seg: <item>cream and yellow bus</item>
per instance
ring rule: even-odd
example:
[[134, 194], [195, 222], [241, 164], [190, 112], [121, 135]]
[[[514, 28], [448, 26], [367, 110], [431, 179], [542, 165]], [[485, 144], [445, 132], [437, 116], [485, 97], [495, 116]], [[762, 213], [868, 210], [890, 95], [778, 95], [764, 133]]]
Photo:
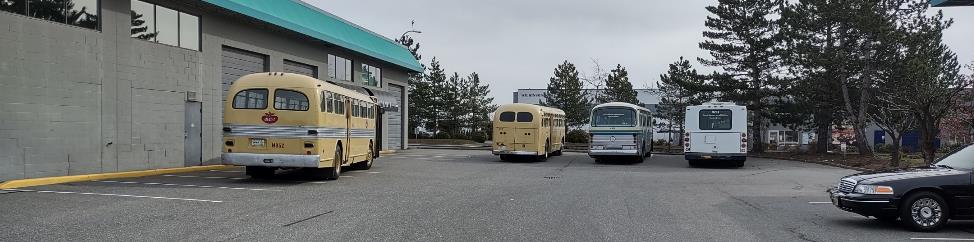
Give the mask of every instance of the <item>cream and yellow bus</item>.
[[524, 156], [544, 160], [550, 156], [558, 156], [562, 154], [566, 132], [565, 113], [559, 109], [535, 105], [514, 103], [500, 106], [494, 113], [493, 126], [493, 142], [492, 146], [493, 154], [499, 155], [501, 159], [506, 161], [518, 156]]
[[277, 169], [302, 168], [312, 169], [317, 176], [326, 179], [337, 179], [343, 167], [358, 169], [370, 169], [378, 153], [376, 149], [376, 101], [373, 97], [337, 86], [311, 77], [295, 74], [274, 72], [247, 75], [234, 82], [230, 87], [224, 109], [224, 140], [222, 164], [244, 166], [248, 175], [257, 178], [272, 177]]

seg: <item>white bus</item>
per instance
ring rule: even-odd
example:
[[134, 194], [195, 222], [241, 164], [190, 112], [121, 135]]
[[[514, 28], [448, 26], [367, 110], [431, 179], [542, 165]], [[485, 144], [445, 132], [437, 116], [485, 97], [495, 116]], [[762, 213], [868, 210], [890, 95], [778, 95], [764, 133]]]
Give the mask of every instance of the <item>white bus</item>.
[[738, 167], [743, 166], [747, 156], [748, 139], [747, 130], [747, 110], [745, 106], [741, 106], [726, 102], [710, 102], [702, 105], [686, 107], [686, 111], [684, 143], [685, 158], [691, 166], [695, 167], [709, 161], [728, 162]]
[[652, 152], [653, 122], [650, 110], [633, 104], [618, 102], [596, 105], [592, 110], [591, 117], [591, 141], [589, 155], [598, 162], [611, 158], [627, 158], [641, 163]]

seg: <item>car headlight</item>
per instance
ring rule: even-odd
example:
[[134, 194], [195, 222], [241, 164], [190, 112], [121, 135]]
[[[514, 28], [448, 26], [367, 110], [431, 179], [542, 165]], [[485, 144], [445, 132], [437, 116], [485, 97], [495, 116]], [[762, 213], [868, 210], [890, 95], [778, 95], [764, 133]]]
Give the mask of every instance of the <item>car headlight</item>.
[[596, 150], [600, 150], [604, 148], [604, 146], [598, 145], [594, 145], [596, 146], [592, 146], [591, 149]]
[[895, 192], [891, 186], [869, 185], [857, 185], [854, 190], [854, 193], [864, 194], [883, 195], [891, 195]]

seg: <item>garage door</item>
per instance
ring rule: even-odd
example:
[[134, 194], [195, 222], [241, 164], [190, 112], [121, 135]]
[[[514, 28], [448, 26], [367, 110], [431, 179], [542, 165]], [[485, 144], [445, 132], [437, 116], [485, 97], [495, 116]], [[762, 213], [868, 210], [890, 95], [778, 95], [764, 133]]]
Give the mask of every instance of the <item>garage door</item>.
[[403, 147], [402, 141], [403, 119], [402, 112], [405, 107], [401, 104], [405, 103], [402, 101], [404, 90], [403, 86], [394, 85], [390, 85], [390, 91], [395, 98], [394, 106], [385, 108], [385, 116], [388, 117], [386, 124], [388, 136], [387, 135], [388, 145], [388, 149], [402, 149]]
[[228, 88], [236, 80], [245, 75], [254, 73], [267, 72], [268, 68], [267, 56], [262, 54], [224, 46], [223, 48], [222, 61], [222, 78], [223, 100], [226, 101]]
[[284, 60], [284, 72], [304, 75], [316, 78], [318, 78], [317, 73], [317, 67], [310, 65], [298, 62], [288, 60]]

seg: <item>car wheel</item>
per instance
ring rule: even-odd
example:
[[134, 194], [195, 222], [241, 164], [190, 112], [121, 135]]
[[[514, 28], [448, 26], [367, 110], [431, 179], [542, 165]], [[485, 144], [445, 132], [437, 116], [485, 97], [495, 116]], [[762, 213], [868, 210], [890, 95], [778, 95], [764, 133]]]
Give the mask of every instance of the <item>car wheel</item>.
[[247, 166], [246, 169], [246, 174], [251, 177], [253, 178], [260, 179], [264, 179], [273, 177], [275, 173], [276, 168], [269, 167], [251, 166]]
[[949, 207], [943, 198], [938, 194], [930, 192], [918, 192], [906, 198], [900, 209], [900, 217], [904, 223], [914, 231], [927, 232], [935, 231], [940, 229], [947, 223], [949, 216]]

